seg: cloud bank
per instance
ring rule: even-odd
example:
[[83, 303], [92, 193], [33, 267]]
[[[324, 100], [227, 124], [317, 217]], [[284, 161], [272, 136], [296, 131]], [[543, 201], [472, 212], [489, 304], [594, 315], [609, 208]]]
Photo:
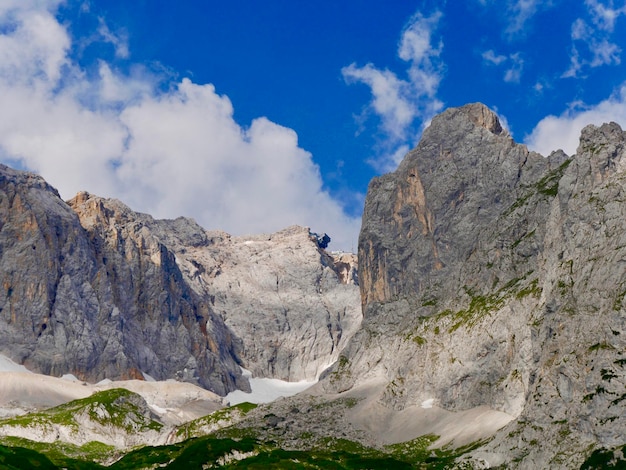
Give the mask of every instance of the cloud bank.
[[545, 156], [560, 148], [569, 155], [575, 154], [578, 146], [581, 130], [588, 124], [600, 125], [612, 121], [626, 123], [626, 82], [612, 95], [598, 104], [591, 106], [580, 103], [575, 103], [559, 116], [550, 115], [541, 120], [525, 140], [529, 148], [538, 152]]
[[[356, 246], [360, 220], [346, 215], [340, 203], [325, 190], [319, 170], [310, 153], [299, 147], [296, 132], [261, 117], [244, 127], [233, 119], [233, 104], [210, 84], [197, 84], [188, 79], [163, 84], [163, 79], [137, 66], [131, 75], [122, 73], [109, 63], [100, 60], [97, 74], [91, 76], [72, 59], [71, 50], [81, 46], [55, 17], [60, 0], [5, 0], [0, 6], [0, 132], [0, 160], [41, 173], [67, 199], [82, 190], [120, 199], [135, 209], [163, 218], [191, 216], [206, 228], [222, 229], [235, 234], [270, 232], [295, 224], [310, 226], [312, 230], [329, 233], [333, 240], [331, 248], [348, 250]], [[86, 38], [112, 44], [117, 58], [127, 58], [130, 54], [124, 34], [112, 33], [101, 18], [97, 37]]]

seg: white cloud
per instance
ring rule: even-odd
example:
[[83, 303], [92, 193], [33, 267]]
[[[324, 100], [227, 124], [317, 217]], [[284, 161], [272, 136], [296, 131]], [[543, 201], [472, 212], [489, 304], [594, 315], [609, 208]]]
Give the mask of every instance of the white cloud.
[[590, 67], [597, 67], [603, 65], [620, 64], [621, 60], [620, 58], [621, 50], [617, 45], [606, 40], [599, 41], [593, 41], [592, 44], [593, 57], [590, 63]]
[[515, 35], [523, 30], [527, 22], [536, 14], [538, 7], [542, 4], [542, 0], [518, 0], [514, 1], [509, 1], [507, 17], [509, 20], [509, 25], [506, 32], [511, 35]]
[[192, 216], [205, 228], [218, 228], [237, 234], [275, 231], [292, 224], [306, 225], [319, 232], [328, 232], [333, 239], [332, 248], [349, 249], [356, 245], [360, 220], [346, 215], [341, 206], [324, 188], [319, 169], [308, 152], [299, 147], [296, 132], [260, 117], [245, 129], [233, 119], [233, 105], [227, 97], [218, 95], [212, 85], [195, 84], [186, 78], [165, 91], [157, 91], [158, 78], [137, 67], [131, 76], [123, 75], [106, 62], [101, 62], [98, 76], [90, 79], [69, 57], [73, 45], [67, 32], [54, 16], [58, 2], [19, 1], [7, 8], [5, 1], [0, 8], [0, 116], [0, 156], [40, 173], [67, 198], [84, 189], [103, 196], [120, 198], [134, 209], [162, 217]]
[[594, 23], [597, 27], [608, 32], [612, 32], [614, 28], [615, 22], [619, 16], [626, 14], [626, 4], [620, 8], [614, 8], [612, 0], [606, 5], [597, 0], [586, 0], [585, 2]]
[[0, 35], [0, 76], [5, 80], [15, 83], [32, 83], [36, 80], [54, 86], [61, 77], [62, 66], [67, 62], [66, 53], [70, 46], [70, 40], [64, 28], [46, 11], [41, 11], [32, 7], [32, 2], [25, 2], [24, 7], [8, 8], [6, 4], [0, 7], [0, 24], [7, 26], [8, 33]]
[[417, 120], [423, 125], [444, 105], [435, 97], [442, 77], [442, 65], [439, 58], [443, 45], [442, 41], [437, 41], [434, 36], [442, 15], [439, 11], [427, 17], [418, 11], [410, 20], [402, 33], [398, 48], [398, 57], [409, 63], [406, 79], [399, 78], [393, 71], [379, 69], [372, 64], [368, 64], [362, 67], [352, 64], [342, 69], [342, 74], [348, 83], [361, 82], [369, 86], [372, 93], [371, 110], [380, 118], [383, 137], [381, 144], [381, 157], [370, 160], [374, 167], [381, 171], [389, 171], [395, 168], [398, 162], [398, 152], [407, 147], [407, 140], [415, 141], [418, 133], [414, 128]]
[[99, 18], [99, 26], [97, 31], [103, 42], [112, 44], [114, 46], [116, 58], [129, 58], [128, 34], [124, 31], [121, 31], [116, 34], [111, 31], [103, 18]]
[[579, 18], [573, 22], [571, 29], [571, 38], [574, 40], [585, 40], [589, 38], [592, 34], [592, 30], [583, 19]]
[[581, 130], [588, 124], [602, 125], [600, 124], [613, 121], [623, 126], [626, 125], [626, 82], [613, 95], [596, 105], [590, 106], [579, 103], [574, 103], [564, 112], [559, 116], [550, 115], [540, 121], [529, 136], [525, 139], [525, 143], [533, 150], [545, 155], [560, 148], [570, 155], [575, 153], [578, 145]]
[[510, 39], [518, 36], [524, 32], [527, 24], [538, 11], [541, 8], [547, 8], [552, 6], [552, 0], [506, 0], [506, 2], [499, 0], [477, 0], [483, 7], [496, 8], [502, 14], [502, 18], [506, 21], [507, 26], [504, 32]]
[[482, 57], [484, 61], [488, 63], [488, 64], [499, 65], [505, 61], [507, 60], [507, 56], [499, 54], [497, 56], [494, 51], [490, 49], [482, 53]]
[[524, 65], [524, 61], [520, 52], [513, 53], [507, 56], [505, 55], [497, 54], [492, 50], [488, 50], [482, 53], [483, 61], [488, 65], [498, 66], [501, 65], [507, 65], [503, 78], [504, 81], [508, 83], [519, 83], [520, 81]]
[[626, 4], [620, 8], [614, 8], [612, 0], [607, 6], [597, 0], [585, 0], [589, 22], [580, 17], [573, 22], [571, 29], [571, 38], [573, 43], [570, 56], [570, 67], [563, 73], [562, 78], [572, 78], [580, 76], [586, 68], [593, 68], [606, 65], [617, 65], [621, 63], [621, 48], [610, 40], [617, 19], [622, 15], [626, 15]]
[[372, 108], [381, 118], [381, 123], [385, 133], [396, 139], [404, 139], [406, 129], [414, 121], [417, 111], [411, 100], [406, 97], [406, 89], [410, 86], [407, 82], [400, 79], [392, 72], [388, 70], [379, 70], [370, 63], [361, 68], [352, 63], [351, 65], [342, 69], [343, 75], [348, 83], [363, 82], [371, 88], [372, 96]]
[[583, 65], [580, 59], [580, 55], [577, 48], [573, 45], [570, 55], [570, 65], [568, 69], [561, 75], [561, 78], [572, 78], [577, 77], [582, 69]]
[[521, 79], [521, 75], [523, 70], [524, 62], [519, 53], [515, 53], [510, 55], [510, 60], [511, 64], [509, 68], [505, 71], [504, 81], [510, 83], [519, 83]]

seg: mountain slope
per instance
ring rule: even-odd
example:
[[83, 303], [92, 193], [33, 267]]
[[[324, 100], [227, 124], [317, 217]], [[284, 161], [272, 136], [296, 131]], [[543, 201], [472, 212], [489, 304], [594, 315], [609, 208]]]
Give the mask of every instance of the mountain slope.
[[[39, 176], [1, 166], [0, 175], [0, 352], [34, 371], [55, 376], [70, 373], [86, 381], [144, 378], [144, 373], [159, 380], [174, 379], [196, 383], [223, 396], [234, 389], [250, 390], [240, 366], [248, 367], [258, 375], [292, 380], [313, 379], [336, 358], [344, 343], [360, 323], [357, 286], [345, 277], [345, 266], [321, 249], [307, 229], [293, 228], [277, 235], [258, 238], [260, 248], [250, 249], [250, 240], [235, 238], [220, 232], [207, 232], [189, 219], [162, 221], [134, 212], [120, 202], [81, 193], [67, 203]], [[259, 259], [270, 258], [278, 253], [279, 264], [256, 266]]]
[[327, 392], [349, 393], [375, 378], [379, 385], [372, 392], [380, 406], [399, 416], [426, 404], [459, 414], [483, 406], [509, 415], [510, 422], [476, 458], [483, 465], [491, 466], [506, 462], [508, 467], [569, 468], [580, 464], [593, 446], [621, 446], [626, 428], [623, 396], [626, 382], [623, 355], [626, 350], [624, 292], [626, 251], [623, 194], [626, 190], [626, 135], [615, 123], [584, 129], [577, 154], [570, 158], [558, 151], [545, 158], [512, 141], [492, 112], [479, 103], [445, 111], [434, 119], [416, 149], [409, 153], [395, 172], [373, 180], [368, 191], [359, 246], [360, 282], [364, 312], [363, 325], [348, 346], [341, 361], [321, 384]]

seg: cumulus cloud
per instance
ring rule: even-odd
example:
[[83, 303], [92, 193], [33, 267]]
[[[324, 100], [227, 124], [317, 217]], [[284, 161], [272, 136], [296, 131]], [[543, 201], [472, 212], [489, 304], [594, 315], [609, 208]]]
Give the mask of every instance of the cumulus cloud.
[[417, 120], [423, 127], [443, 105], [435, 96], [442, 78], [443, 66], [439, 58], [444, 44], [435, 38], [435, 33], [442, 15], [438, 11], [427, 17], [419, 11], [410, 20], [404, 29], [398, 47], [398, 57], [409, 64], [405, 78], [401, 78], [395, 73], [386, 69], [382, 70], [371, 64], [359, 67], [354, 63], [342, 69], [343, 78], [349, 83], [361, 82], [369, 86], [372, 94], [370, 109], [378, 116], [383, 137], [381, 144], [381, 155], [370, 162], [380, 171], [389, 171], [395, 168], [401, 159], [398, 155], [408, 149], [407, 140], [414, 142], [419, 132], [415, 129]]
[[406, 96], [410, 83], [398, 78], [395, 73], [388, 70], [380, 70], [370, 63], [362, 67], [352, 64], [342, 69], [342, 73], [348, 83], [362, 82], [371, 88], [372, 98], [371, 106], [374, 111], [381, 119], [381, 125], [385, 133], [395, 139], [403, 140], [408, 127], [416, 117], [417, 109], [410, 97]]
[[[309, 225], [313, 231], [330, 233], [333, 248], [351, 249], [356, 243], [360, 221], [346, 215], [340, 203], [325, 190], [320, 173], [310, 154], [299, 146], [296, 132], [261, 117], [244, 127], [234, 120], [232, 103], [209, 84], [197, 84], [186, 78], [167, 87], [157, 86], [159, 79], [138, 67], [131, 75], [123, 74], [111, 64], [101, 61], [97, 76], [90, 78], [70, 59], [73, 42], [65, 28], [54, 17], [59, 1], [14, 0], [0, 6], [0, 136], [0, 155], [3, 160], [39, 172], [67, 198], [84, 189], [103, 196], [119, 198], [135, 209], [161, 217], [191, 216], [207, 228], [218, 228], [237, 234], [271, 232], [292, 224]], [[117, 35], [107, 36], [108, 29], [101, 28], [102, 40], [115, 43]]]
[[619, 65], [621, 61], [621, 48], [615, 43], [611, 41], [611, 35], [614, 30], [615, 23], [619, 17], [626, 14], [626, 4], [620, 8], [614, 8], [612, 2], [606, 5], [597, 0], [585, 0], [588, 18], [577, 18], [572, 25], [571, 32], [572, 45], [570, 56], [570, 64], [567, 70], [562, 74], [562, 78], [572, 78], [581, 76], [587, 68], [593, 68], [606, 65]]
[[581, 130], [588, 124], [600, 125], [604, 123], [613, 121], [626, 126], [626, 82], [612, 96], [593, 106], [589, 106], [579, 102], [571, 104], [569, 108], [559, 116], [550, 115], [541, 120], [525, 140], [529, 148], [545, 155], [560, 148], [570, 155], [576, 153]]

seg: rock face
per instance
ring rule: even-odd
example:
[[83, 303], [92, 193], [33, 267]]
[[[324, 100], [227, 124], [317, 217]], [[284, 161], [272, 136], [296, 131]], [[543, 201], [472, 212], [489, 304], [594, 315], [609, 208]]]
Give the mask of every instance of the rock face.
[[[174, 378], [195, 383], [223, 395], [237, 388], [250, 389], [238, 366], [248, 367], [259, 374], [294, 379], [313, 377], [339, 353], [339, 349], [360, 321], [360, 313], [350, 305], [358, 304], [358, 286], [342, 284], [332, 256], [317, 248], [306, 229], [294, 229], [267, 239], [260, 249], [247, 252], [247, 241], [236, 242], [225, 233], [207, 232], [190, 219], [160, 220], [134, 212], [118, 201], [99, 198], [83, 192], [65, 204], [54, 189], [37, 176], [1, 166], [0, 177], [0, 352], [33, 370], [51, 375], [73, 374], [84, 380], [139, 378], [145, 373], [157, 379]], [[257, 277], [255, 258], [270, 257], [270, 251], [276, 260], [277, 275], [270, 269]], [[317, 280], [308, 291], [295, 295], [301, 283]], [[274, 347], [262, 355], [259, 350], [269, 343]], [[288, 329], [295, 338], [283, 340]], [[253, 329], [255, 322], [263, 337]]]
[[485, 406], [510, 415], [511, 422], [497, 434], [492, 442], [475, 454], [475, 464], [488, 467], [506, 463], [507, 468], [574, 468], [596, 447], [613, 447], [624, 443], [626, 407], [626, 300], [626, 134], [614, 123], [584, 128], [578, 153], [570, 158], [559, 150], [546, 158], [514, 142], [491, 111], [478, 103], [446, 111], [432, 120], [417, 148], [408, 154], [395, 172], [372, 180], [368, 191], [359, 244], [360, 284], [364, 314], [363, 325], [322, 385], [327, 392], [341, 392], [357, 388], [370, 376], [384, 377], [378, 403], [398, 411], [426, 403], [454, 412]]
[[224, 234], [213, 234], [215, 244], [195, 252], [188, 250], [179, 256], [181, 265], [189, 278], [196, 279], [195, 287], [210, 294], [213, 308], [242, 342], [241, 358], [246, 368], [258, 377], [273, 377], [288, 381], [315, 380], [323, 370], [335, 362], [346, 342], [354, 333], [360, 324], [362, 316], [359, 306], [359, 288], [355, 282], [356, 256], [349, 254], [331, 255], [319, 249], [306, 228], [292, 227], [268, 236], [230, 237]]

